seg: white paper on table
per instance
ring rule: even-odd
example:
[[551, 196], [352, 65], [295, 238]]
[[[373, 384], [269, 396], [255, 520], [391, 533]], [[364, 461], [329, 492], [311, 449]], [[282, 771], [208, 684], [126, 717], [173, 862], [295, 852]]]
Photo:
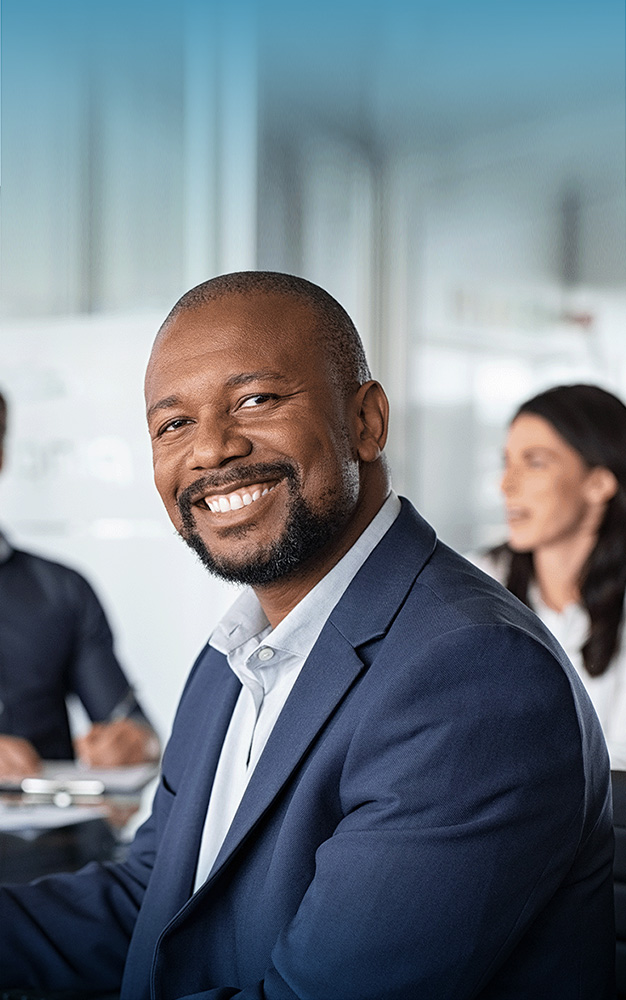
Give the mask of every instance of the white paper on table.
[[110, 768], [91, 768], [74, 761], [44, 761], [41, 770], [35, 775], [16, 782], [0, 781], [2, 788], [12, 791], [24, 791], [29, 793], [52, 794], [67, 789], [72, 795], [112, 793], [128, 793], [140, 791], [158, 773], [158, 763], [148, 763]]
[[70, 805], [63, 807], [48, 803], [31, 803], [17, 802], [9, 804], [0, 801], [0, 832], [9, 832], [18, 833], [26, 831], [39, 831], [77, 824], [106, 814], [106, 809], [97, 805], [91, 806]]
[[156, 775], [160, 766], [154, 762], [108, 768], [88, 767], [76, 761], [44, 761], [41, 777], [54, 781], [62, 782], [67, 781], [94, 780], [103, 782], [105, 792], [118, 793], [139, 791]]

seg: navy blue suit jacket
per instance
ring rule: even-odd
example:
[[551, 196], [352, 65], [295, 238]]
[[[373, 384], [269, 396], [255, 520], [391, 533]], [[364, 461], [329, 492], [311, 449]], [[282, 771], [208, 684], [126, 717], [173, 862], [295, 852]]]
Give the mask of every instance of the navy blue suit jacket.
[[240, 686], [222, 656], [208, 648], [198, 657], [179, 707], [151, 817], [138, 833], [126, 864], [98, 868], [0, 892], [2, 985], [119, 988], [126, 999], [260, 1000], [514, 1000], [608, 1000], [613, 994], [612, 834], [608, 760], [600, 728], [583, 688], [559, 647], [531, 612], [485, 575], [436, 540], [432, 530], [405, 501], [400, 516], [368, 559], [330, 616], [272, 732], [209, 878], [193, 897], [192, 888], [199, 841], [219, 752]]

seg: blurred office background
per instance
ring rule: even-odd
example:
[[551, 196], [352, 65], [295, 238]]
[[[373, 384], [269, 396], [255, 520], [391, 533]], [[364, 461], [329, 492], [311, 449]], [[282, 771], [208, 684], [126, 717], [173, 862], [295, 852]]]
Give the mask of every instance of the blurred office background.
[[626, 396], [625, 8], [623, 0], [472, 0], [289, 3], [273, 0], [2, 0], [2, 317], [0, 383], [11, 403], [7, 464], [0, 480], [0, 521], [15, 542], [69, 562], [89, 575], [110, 614], [122, 660], [163, 735], [190, 664], [234, 592], [208, 577], [173, 532], [154, 489], [142, 401], [142, 376], [155, 329], [173, 302], [190, 286], [218, 272], [254, 268], [294, 271], [326, 286], [353, 315], [394, 408], [389, 449], [396, 488], [415, 502], [444, 540], [465, 551], [503, 536], [498, 482], [504, 427], [515, 405], [530, 393], [557, 381], [594, 380]]

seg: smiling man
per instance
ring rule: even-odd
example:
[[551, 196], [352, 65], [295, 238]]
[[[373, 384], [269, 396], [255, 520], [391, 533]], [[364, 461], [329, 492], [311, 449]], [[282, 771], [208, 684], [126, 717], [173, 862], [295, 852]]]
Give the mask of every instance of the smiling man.
[[125, 1000], [180, 998], [187, 1000], [460, 1000], [472, 998], [607, 1000], [613, 995], [612, 837], [608, 761], [602, 735], [583, 688], [561, 650], [530, 611], [445, 545], [409, 504], [392, 493], [384, 453], [388, 406], [382, 387], [371, 378], [358, 336], [347, 314], [326, 292], [305, 280], [275, 273], [246, 272], [212, 279], [182, 296], [159, 331], [146, 374], [146, 398], [157, 488], [177, 530], [210, 571], [245, 586], [194, 665], [178, 709], [150, 819], [138, 832], [127, 862], [1, 891], [0, 983], [5, 986], [120, 991]]
[[[289, 280], [247, 275], [224, 278], [207, 287], [202, 308], [196, 304], [201, 293], [194, 289], [178, 303], [158, 335], [146, 376], [146, 394], [157, 487], [172, 521], [209, 570], [233, 581], [263, 588], [263, 605], [270, 622], [276, 625], [353, 544], [378, 511], [390, 490], [381, 452], [386, 430], [387, 405], [381, 386], [371, 380], [359, 340], [344, 335], [345, 352], [318, 349], [327, 303], [314, 309], [304, 296], [284, 293]], [[340, 322], [339, 314], [324, 335], [329, 339]], [[240, 285], [249, 291], [235, 294]]]

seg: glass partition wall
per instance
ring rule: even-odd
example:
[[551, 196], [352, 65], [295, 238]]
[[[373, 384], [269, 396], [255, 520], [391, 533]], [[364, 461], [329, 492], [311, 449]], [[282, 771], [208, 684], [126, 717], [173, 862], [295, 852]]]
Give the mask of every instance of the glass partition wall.
[[70, 562], [89, 575], [110, 613], [124, 663], [164, 733], [188, 668], [233, 592], [209, 578], [175, 536], [153, 488], [141, 400], [143, 370], [157, 324], [184, 289], [217, 272], [258, 267], [296, 272], [326, 286], [349, 309], [361, 331], [374, 370], [393, 402], [389, 450], [396, 488], [413, 500], [445, 540], [464, 551], [502, 537], [498, 480], [505, 424], [517, 403], [529, 393], [556, 382], [594, 380], [626, 395], [626, 254], [624, 4], [538, 5], [504, 15], [499, 4], [359, 4], [315, 4], [141, 0], [87, 5], [68, 0], [2, 0], [2, 316], [0, 384], [11, 402], [7, 464], [0, 481], [0, 521], [15, 542]]

